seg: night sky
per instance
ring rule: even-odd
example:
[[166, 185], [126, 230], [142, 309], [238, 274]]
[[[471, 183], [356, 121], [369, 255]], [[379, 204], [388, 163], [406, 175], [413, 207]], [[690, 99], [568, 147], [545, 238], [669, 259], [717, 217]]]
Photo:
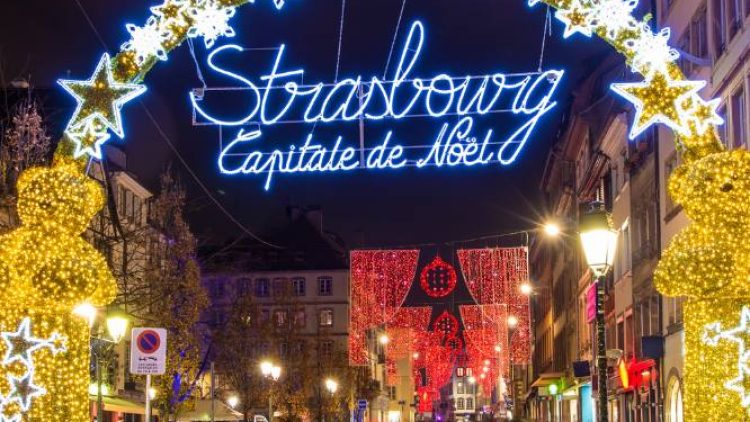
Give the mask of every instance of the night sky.
[[[128, 169], [150, 188], [156, 188], [158, 174], [171, 162], [189, 189], [189, 222], [207, 243], [237, 235], [240, 231], [215, 207], [178, 160], [145, 110], [149, 112], [201, 180], [233, 215], [251, 229], [260, 232], [283, 221], [286, 205], [318, 205], [323, 208], [325, 229], [341, 234], [351, 247], [404, 245], [470, 238], [528, 227], [545, 216], [538, 187], [546, 156], [563, 119], [575, 84], [608, 50], [602, 42], [581, 37], [563, 41], [561, 24], [553, 20], [553, 35], [547, 42], [544, 68], [563, 68], [568, 71], [556, 97], [561, 105], [547, 116], [516, 163], [510, 167], [420, 169], [408, 168], [395, 171], [357, 171], [352, 173], [277, 175], [270, 191], [265, 193], [259, 176], [222, 176], [215, 165], [219, 144], [217, 127], [193, 127], [188, 92], [201, 85], [187, 44], [172, 52], [168, 62], [158, 64], [145, 80], [150, 91], [124, 109], [127, 137], [122, 144], [128, 155]], [[0, 52], [6, 81], [18, 77], [29, 78], [36, 88], [49, 88], [58, 77], [88, 78], [105, 48], [113, 55], [128, 38], [125, 23], [143, 24], [154, 1], [127, 1], [79, 0], [100, 35], [101, 41], [87, 22], [76, 0], [7, 0], [2, 7], [4, 16], [0, 25]], [[430, 77], [442, 72], [458, 75], [534, 71], [538, 65], [545, 14], [543, 5], [530, 10], [523, 0], [408, 0], [397, 45], [402, 45], [407, 27], [416, 19], [422, 20], [427, 28], [425, 50], [415, 76]], [[256, 0], [257, 4], [241, 7], [233, 21], [237, 37], [219, 40], [218, 46], [229, 42], [249, 47], [275, 47], [285, 42], [287, 67], [306, 67], [306, 81], [332, 81], [335, 74], [341, 5], [339, 0], [289, 0], [283, 10], [276, 12], [270, 0]], [[382, 75], [401, 6], [401, 0], [348, 0], [340, 70], [341, 77]], [[270, 69], [271, 56], [252, 52], [240, 61], [242, 72], [254, 76]], [[438, 132], [441, 122], [419, 119], [398, 132], [404, 136]], [[210, 86], [227, 85], [206, 68], [206, 49], [200, 41], [195, 42], [197, 60]], [[281, 129], [275, 136], [298, 143], [309, 127]], [[350, 125], [332, 128], [346, 136], [357, 131]], [[432, 135], [426, 139], [407, 140], [403, 142], [432, 143]]]

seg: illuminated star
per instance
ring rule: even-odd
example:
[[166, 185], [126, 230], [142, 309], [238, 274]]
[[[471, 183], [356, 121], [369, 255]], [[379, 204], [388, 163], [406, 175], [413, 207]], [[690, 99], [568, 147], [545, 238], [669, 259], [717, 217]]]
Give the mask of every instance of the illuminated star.
[[102, 153], [101, 148], [111, 137], [103, 124], [99, 123], [99, 119], [90, 119], [83, 123], [77, 128], [69, 129], [66, 133], [67, 137], [77, 146], [74, 152], [74, 158], [78, 158], [83, 155], [87, 155], [100, 160], [102, 159]]
[[38, 386], [33, 383], [33, 371], [30, 370], [25, 376], [18, 378], [12, 375], [8, 377], [11, 389], [9, 396], [5, 400], [6, 405], [14, 402], [18, 403], [23, 412], [28, 412], [31, 406], [31, 403], [34, 397], [38, 397], [46, 394], [46, 390], [42, 387]]
[[171, 31], [161, 28], [156, 18], [151, 16], [143, 28], [133, 24], [126, 24], [126, 28], [131, 37], [131, 40], [123, 44], [121, 49], [125, 51], [133, 51], [135, 56], [135, 60], [138, 65], [142, 64], [153, 57], [155, 57], [162, 61], [167, 61], [167, 53], [163, 44], [171, 37]]
[[721, 103], [721, 99], [715, 99], [707, 101], [703, 100], [700, 96], [695, 95], [691, 98], [690, 105], [686, 111], [685, 109], [685, 119], [694, 122], [699, 135], [703, 135], [711, 126], [716, 125], [716, 126], [723, 125], [726, 121], [718, 114], [718, 109]]
[[119, 83], [114, 80], [110, 56], [105, 53], [100, 60], [93, 74], [90, 79], [81, 81], [69, 80], [59, 80], [58, 83], [75, 98], [78, 103], [75, 111], [68, 125], [68, 129], [77, 127], [90, 119], [97, 118], [122, 139], [124, 135], [121, 113], [122, 106], [146, 91], [146, 87], [142, 85], [126, 83]]
[[[0, 414], [0, 422], [21, 422], [21, 415], [17, 414], [16, 414], [12, 416], [7, 416], [1, 413]], [[2, 398], [0, 396], [0, 402], [2, 402]]]
[[7, 347], [7, 351], [3, 360], [3, 365], [8, 365], [14, 362], [21, 362], [29, 368], [33, 367], [32, 357], [32, 353], [38, 350], [45, 348], [50, 349], [54, 354], [65, 350], [64, 340], [60, 335], [56, 333], [49, 339], [40, 339], [32, 336], [30, 326], [31, 322], [30, 318], [24, 318], [20, 324], [16, 332], [4, 332], [0, 334]]
[[200, 0], [197, 5], [188, 9], [188, 13], [192, 21], [192, 25], [187, 34], [191, 38], [202, 37], [207, 48], [212, 48], [218, 38], [222, 36], [234, 37], [236, 33], [229, 23], [229, 20], [235, 15], [236, 9], [232, 7], [223, 6], [218, 0]]
[[726, 382], [724, 387], [741, 395], [741, 405], [744, 407], [750, 407], [750, 353], [748, 352], [741, 354], [738, 364], [739, 365], [738, 372], [738, 377]]
[[676, 131], [684, 134], [688, 132], [686, 122], [682, 120], [683, 114], [683, 104], [686, 99], [697, 92], [705, 86], [705, 81], [674, 81], [666, 73], [654, 73], [642, 82], [634, 83], [614, 83], [611, 87], [614, 91], [634, 105], [636, 110], [636, 114], [629, 138], [634, 139], [648, 128], [657, 123], [663, 123]]
[[659, 72], [666, 73], [668, 70], [668, 65], [676, 61], [680, 56], [679, 52], [668, 45], [671, 34], [670, 28], [664, 28], [660, 31], [656, 33], [652, 32], [648, 24], [641, 24], [639, 28], [639, 36], [625, 42], [625, 46], [633, 53], [632, 65], [631, 67], [634, 72], [639, 71], [649, 76], [652, 72]]
[[580, 0], [572, 0], [568, 9], [558, 9], [555, 14], [555, 17], [566, 25], [565, 31], [563, 37], [567, 38], [576, 33], [580, 33], [588, 37], [591, 37], [593, 32], [593, 26], [591, 20], [590, 11], [582, 5]]

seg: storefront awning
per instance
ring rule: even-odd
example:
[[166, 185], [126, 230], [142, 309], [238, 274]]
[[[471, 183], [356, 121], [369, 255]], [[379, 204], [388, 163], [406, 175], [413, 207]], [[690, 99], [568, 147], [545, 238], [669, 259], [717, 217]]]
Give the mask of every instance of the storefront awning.
[[[122, 398], [105, 396], [103, 399], [104, 410], [106, 411], [132, 414], [145, 415], [145, 404], [133, 402]], [[89, 396], [91, 402], [96, 403], [97, 398], [94, 394]]]
[[[193, 411], [186, 412], [179, 416], [178, 422], [211, 421], [211, 400], [198, 400]], [[214, 420], [218, 422], [231, 422], [243, 420], [243, 415], [240, 413], [233, 410], [220, 401], [214, 401]]]
[[540, 374], [538, 378], [532, 383], [531, 387], [546, 387], [554, 383], [564, 377], [566, 373], [560, 372], [552, 372]]

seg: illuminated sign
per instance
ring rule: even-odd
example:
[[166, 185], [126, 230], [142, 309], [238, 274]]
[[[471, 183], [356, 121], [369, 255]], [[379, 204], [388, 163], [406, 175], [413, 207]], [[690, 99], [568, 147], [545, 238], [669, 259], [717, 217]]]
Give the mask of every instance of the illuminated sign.
[[[361, 168], [378, 169], [472, 166], [496, 163], [504, 166], [513, 163], [522, 151], [541, 119], [558, 104], [553, 99], [564, 73], [561, 69], [519, 74], [496, 73], [458, 77], [442, 73], [426, 79], [414, 76], [424, 47], [425, 31], [423, 24], [417, 20], [411, 25], [392, 80], [358, 76], [330, 83], [304, 84], [305, 69], [286, 70], [284, 44], [278, 48], [270, 71], [255, 81], [230, 69], [223, 62], [244, 50], [241, 46], [231, 44], [216, 48], [206, 57], [209, 68], [231, 82], [235, 88], [249, 94], [244, 115], [231, 117], [221, 116], [227, 113], [225, 102], [208, 101], [212, 94], [226, 90], [206, 88], [189, 94], [196, 119], [202, 123], [237, 128], [234, 138], [222, 146], [217, 161], [220, 171], [225, 174], [264, 175], [266, 189], [270, 188], [274, 175], [287, 173], [350, 171]], [[409, 118], [431, 118], [443, 120], [435, 134], [421, 150], [399, 141], [407, 134], [387, 130], [375, 145], [354, 147], [342, 135], [321, 143], [312, 131], [300, 141], [287, 146], [269, 150], [260, 148], [264, 128], [287, 124], [317, 125], [321, 124], [396, 121]], [[501, 114], [506, 113], [520, 117], [521, 123], [513, 125], [508, 135], [497, 134], [493, 128], [480, 128], [476, 121], [478, 117]]]

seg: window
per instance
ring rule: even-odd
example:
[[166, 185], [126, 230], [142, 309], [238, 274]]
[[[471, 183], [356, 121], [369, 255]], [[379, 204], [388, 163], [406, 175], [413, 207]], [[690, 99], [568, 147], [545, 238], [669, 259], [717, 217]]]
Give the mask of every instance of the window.
[[292, 287], [294, 296], [302, 297], [306, 295], [306, 279], [302, 277], [292, 278]]
[[732, 94], [730, 102], [731, 112], [731, 144], [733, 148], [739, 148], [743, 146], [745, 137], [746, 117], [746, 106], [744, 89], [741, 87]]
[[672, 325], [679, 324], [683, 322], [682, 308], [683, 308], [684, 298], [665, 298], [666, 304], [667, 302], [668, 325]]
[[[729, 145], [727, 124], [723, 124], [718, 126], [718, 130], [721, 141], [726, 142], [727, 146]], [[723, 105], [717, 110], [717, 113], [726, 123], [727, 119], [727, 112], [726, 107], [727, 106]]]
[[390, 400], [396, 400], [397, 398], [397, 391], [395, 386], [388, 386], [388, 396]]
[[726, 14], [725, 2], [728, 0], [712, 0], [712, 4], [713, 26], [715, 56], [718, 57], [723, 53], [726, 46], [726, 32], [725, 30]]
[[728, 35], [728, 40], [731, 40], [737, 33], [741, 27], [741, 22], [740, 0], [725, 0], [726, 4], [726, 12]]
[[465, 403], [464, 398], [458, 398], [456, 402], [456, 410], [461, 411], [463, 411], [465, 407]]
[[683, 401], [681, 388], [681, 384], [678, 378], [672, 377], [668, 385], [667, 406], [667, 422], [683, 422]]
[[331, 277], [318, 277], [318, 288], [319, 286], [318, 292], [319, 296], [332, 296], [332, 281], [333, 281]]
[[707, 11], [704, 5], [696, 14], [693, 18], [690, 28], [690, 36], [691, 40], [690, 45], [690, 53], [695, 56], [701, 58], [708, 58], [708, 34]]
[[466, 399], [466, 410], [473, 411], [474, 409], [474, 402], [473, 398], [470, 397]]
[[297, 327], [305, 327], [306, 325], [306, 313], [304, 309], [300, 309], [295, 311], [294, 316], [294, 325]]
[[289, 346], [287, 342], [281, 342], [279, 346], [279, 352], [282, 359], [284, 359], [288, 357], [289, 353]]
[[333, 341], [329, 340], [325, 340], [320, 342], [319, 349], [320, 356], [326, 358], [330, 358], [333, 354]]
[[332, 327], [333, 325], [334, 318], [334, 314], [332, 309], [324, 309], [319, 312], [319, 326], [322, 327]]
[[284, 310], [278, 310], [274, 312], [274, 316], [275, 324], [278, 327], [283, 327], [287, 325], [288, 319], [288, 312]]
[[465, 385], [463, 382], [460, 381], [457, 383], [456, 394], [465, 394]]
[[261, 319], [264, 323], [265, 322], [269, 321], [270, 317], [270, 312], [268, 309], [264, 309], [262, 310], [261, 311]]
[[237, 294], [240, 296], [244, 296], [248, 294], [251, 290], [252, 281], [248, 278], [241, 278], [237, 280]]
[[256, 279], [255, 284], [255, 291], [256, 297], [270, 297], [270, 283], [269, 279], [262, 278], [260, 279]]
[[287, 282], [288, 282], [286, 278], [275, 278], [273, 281], [273, 296], [276, 297], [282, 297], [285, 295], [287, 286]]

